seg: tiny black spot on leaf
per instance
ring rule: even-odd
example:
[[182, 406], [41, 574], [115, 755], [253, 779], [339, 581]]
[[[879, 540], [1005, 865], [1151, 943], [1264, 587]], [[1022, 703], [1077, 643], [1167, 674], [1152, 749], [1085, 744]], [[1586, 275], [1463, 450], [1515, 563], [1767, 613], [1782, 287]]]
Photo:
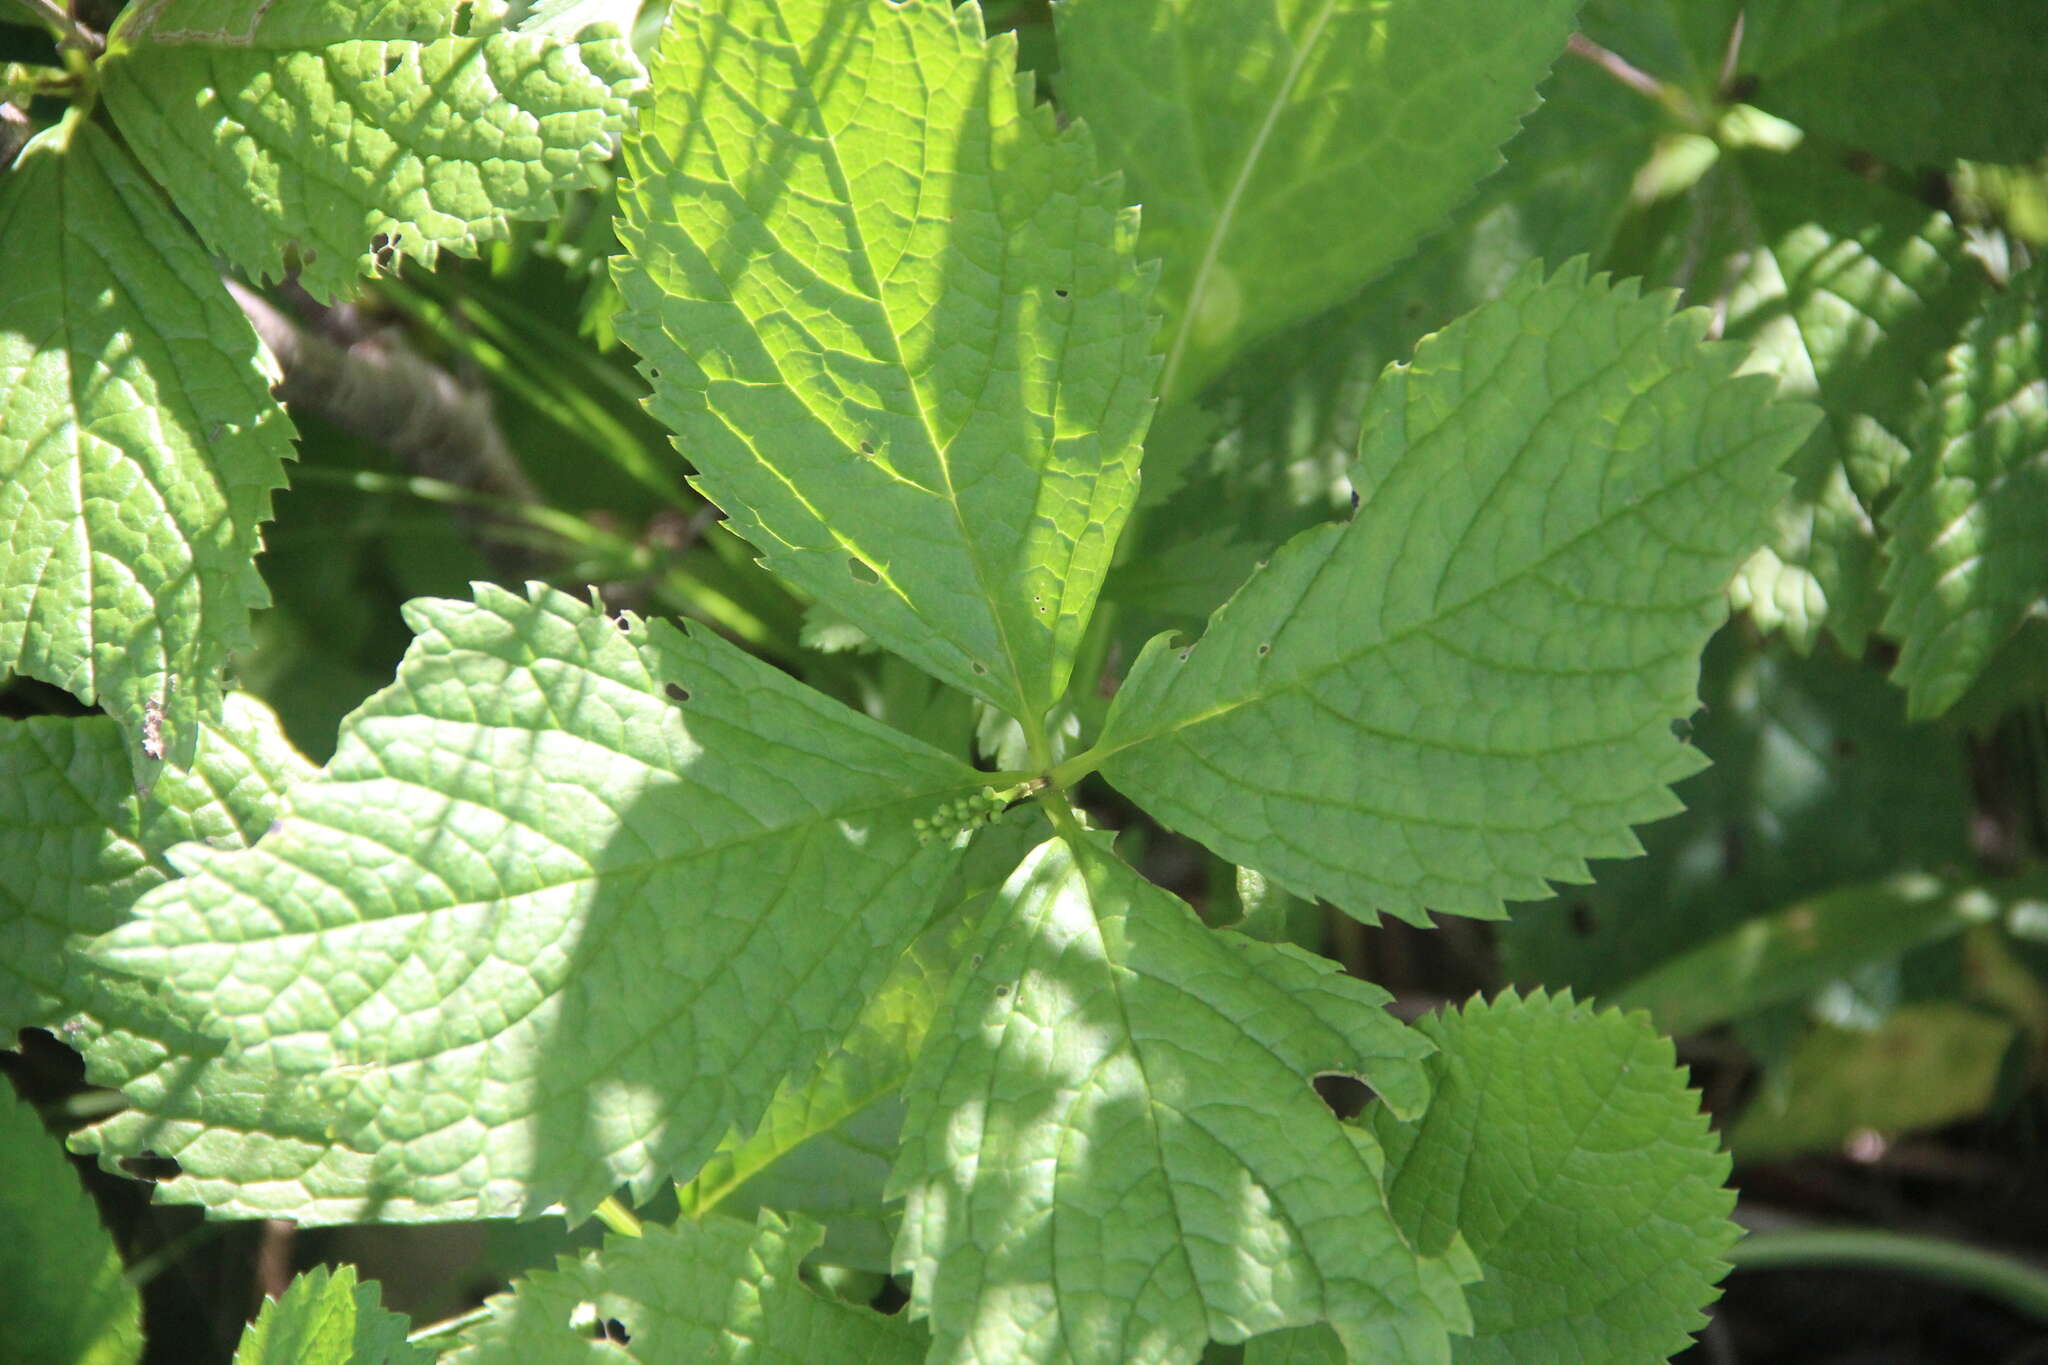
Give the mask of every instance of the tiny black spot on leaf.
[[602, 1323], [601, 1334], [604, 1339], [622, 1345], [628, 1344], [632, 1338], [623, 1324], [617, 1318], [608, 1318]]
[[995, 987], [995, 994], [998, 999], [1007, 998], [1010, 992], [1010, 986], [1007, 984], [1000, 984]]
[[859, 444], [858, 448], [861, 453], [866, 456], [872, 456], [875, 452], [875, 448], [871, 442], [863, 440]]
[[1263, 642], [1257, 646], [1256, 654], [1260, 657], [1265, 657], [1269, 655], [1272, 649], [1270, 642]]
[[1054, 292], [1058, 298], [1064, 299], [1069, 297], [1069, 291], [1064, 288], [1056, 288]]
[[686, 689], [675, 683], [668, 683], [665, 688], [666, 694], [673, 700], [679, 703], [689, 702], [692, 694]]

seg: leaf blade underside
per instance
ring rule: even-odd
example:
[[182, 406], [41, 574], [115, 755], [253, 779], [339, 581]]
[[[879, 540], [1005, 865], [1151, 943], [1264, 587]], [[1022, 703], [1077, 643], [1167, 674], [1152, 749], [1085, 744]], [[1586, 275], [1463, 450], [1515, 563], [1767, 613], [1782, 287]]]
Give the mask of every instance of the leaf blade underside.
[[219, 720], [204, 726], [193, 768], [166, 772], [145, 799], [137, 796], [119, 727], [106, 717], [36, 717], [0, 723], [0, 1036], [28, 1026], [49, 1026], [84, 1003], [91, 987], [67, 947], [74, 935], [95, 935], [113, 929], [143, 893], [173, 876], [164, 854], [174, 845], [200, 839], [222, 848], [253, 844], [274, 818], [285, 790], [314, 771], [287, 743], [273, 713], [247, 694], [231, 694]]
[[1339, 1123], [1309, 1085], [1322, 1072], [1365, 1073], [1389, 1103], [1416, 1112], [1421, 1042], [1383, 1011], [1385, 994], [1300, 951], [1209, 931], [1183, 906], [1094, 845], [1046, 843], [1013, 875], [915, 1068], [894, 1188], [908, 1196], [896, 1261], [916, 1276], [910, 1312], [930, 1319], [937, 1339], [931, 1361], [1192, 1363], [1210, 1338], [1231, 1342], [1285, 1326], [1329, 1320], [1355, 1351], [1411, 1361], [1443, 1360], [1463, 1314], [1450, 1264], [1419, 1257], [1392, 1228], [1380, 1193], [1378, 1151], [1362, 1132]]
[[560, 1199], [581, 1212], [624, 1182], [644, 1196], [664, 1174], [691, 1172], [731, 1128], [750, 1128], [784, 1075], [807, 1067], [840, 1035], [929, 913], [953, 857], [945, 843], [920, 843], [911, 819], [979, 780], [970, 769], [830, 702], [706, 633], [626, 620], [540, 587], [528, 599], [482, 585], [474, 602], [418, 601], [407, 610], [418, 635], [393, 684], [354, 713], [322, 778], [296, 788], [282, 824], [248, 852], [184, 857], [186, 876], [144, 897], [133, 920], [95, 945], [100, 964], [143, 979], [227, 1047], [227, 1061], [271, 1077], [270, 1099], [327, 1115], [326, 1136], [372, 1156], [360, 1195], [364, 1208], [401, 1198], [415, 1216], [533, 1212]]
[[296, 279], [319, 299], [331, 299], [355, 279], [411, 256], [430, 266], [442, 248], [473, 257], [482, 244], [505, 236], [512, 221], [553, 218], [563, 191], [580, 185], [609, 155], [643, 75], [626, 41], [602, 28], [568, 39], [546, 32], [453, 32], [457, 7], [429, 0], [393, 0], [366, 8], [309, 0], [163, 0], [133, 7], [114, 28], [103, 67], [105, 100], [130, 144], [208, 244], [251, 278], [283, 278], [291, 245]]
[[979, 922], [1010, 873], [1045, 834], [1045, 820], [1027, 805], [976, 838], [961, 863], [955, 893], [961, 898], [912, 944], [836, 1048], [809, 1076], [783, 1084], [752, 1134], [725, 1142], [690, 1182], [676, 1188], [682, 1215], [701, 1221], [716, 1209], [728, 1216], [749, 1216], [762, 1206], [820, 1221], [826, 1230], [820, 1256], [832, 1264], [887, 1274], [898, 1211], [883, 1197], [903, 1117], [901, 1093], [929, 1030], [944, 1003], [952, 976], [965, 964]]
[[104, 132], [75, 116], [34, 139], [0, 182], [0, 228], [9, 243], [8, 282], [0, 317], [0, 667], [28, 673], [101, 705], [124, 726], [136, 772], [149, 781], [159, 759], [184, 767], [193, 759], [201, 722], [218, 714], [227, 656], [249, 641], [249, 616], [269, 598], [253, 565], [291, 447], [292, 428], [268, 391], [278, 373], [201, 249], [125, 151]]
[[607, 1335], [630, 1346], [630, 1358], [645, 1365], [812, 1365], [833, 1360], [868, 1365], [915, 1365], [924, 1359], [927, 1338], [901, 1315], [887, 1316], [826, 1296], [803, 1284], [798, 1268], [823, 1235], [814, 1224], [761, 1210], [753, 1226], [720, 1215], [671, 1227], [649, 1226], [641, 1238], [613, 1238], [603, 1249], [522, 1278], [512, 1291], [489, 1300], [490, 1318], [468, 1331], [449, 1365], [584, 1365]]

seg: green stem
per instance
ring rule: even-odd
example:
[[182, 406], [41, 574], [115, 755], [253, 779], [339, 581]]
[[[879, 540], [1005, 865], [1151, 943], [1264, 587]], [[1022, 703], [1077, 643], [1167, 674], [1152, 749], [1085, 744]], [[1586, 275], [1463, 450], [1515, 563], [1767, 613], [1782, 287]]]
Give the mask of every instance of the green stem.
[[21, 0], [26, 7], [36, 12], [58, 37], [60, 47], [73, 49], [89, 54], [97, 54], [105, 50], [105, 37], [81, 24], [54, 0]]
[[1052, 754], [1049, 734], [1045, 722], [1047, 713], [1034, 714], [1027, 708], [1025, 715], [1019, 719], [1026, 742], [1028, 761], [1031, 768], [1038, 772], [1046, 772], [1052, 768]]
[[1583, 33], [1575, 33], [1569, 38], [1566, 51], [1572, 56], [1593, 65], [1625, 87], [1646, 98], [1659, 103], [1669, 103], [1670, 93], [1664, 82], [1637, 67], [1618, 54], [1591, 40]]
[[1085, 833], [1071, 805], [1061, 789], [1056, 786], [1048, 786], [1037, 793], [1036, 798], [1047, 813], [1057, 833], [1072, 845], [1078, 846]]
[[1853, 1267], [1889, 1271], [1943, 1282], [2000, 1300], [2018, 1312], [2048, 1322], [2048, 1271], [2010, 1256], [1938, 1238], [1866, 1229], [1790, 1229], [1751, 1234], [1729, 1252], [1729, 1259], [1739, 1270], [1764, 1270], [1797, 1267]]
[[643, 1226], [640, 1220], [614, 1195], [600, 1202], [593, 1211], [595, 1217], [614, 1233], [623, 1236], [637, 1238], [643, 1236]]
[[1071, 757], [1053, 767], [1046, 776], [1050, 787], [1062, 789], [1072, 785], [1096, 770], [1104, 756], [1099, 746]]
[[489, 1318], [492, 1310], [485, 1305], [419, 1329], [405, 1337], [408, 1344], [423, 1344], [445, 1336], [452, 1335]]

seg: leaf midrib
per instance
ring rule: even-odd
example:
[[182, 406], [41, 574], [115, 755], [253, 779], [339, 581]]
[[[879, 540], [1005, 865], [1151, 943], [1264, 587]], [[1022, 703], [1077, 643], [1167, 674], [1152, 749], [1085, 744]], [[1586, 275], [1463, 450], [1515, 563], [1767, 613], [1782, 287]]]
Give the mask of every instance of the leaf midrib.
[[[1433, 612], [1407, 626], [1385, 634], [1358, 649], [1335, 656], [1328, 662], [1278, 680], [1271, 687], [1249, 689], [1245, 694], [1112, 745], [1100, 745], [1068, 764], [1092, 771], [1103, 767], [1125, 750], [1166, 737], [1284, 693], [1306, 688], [1327, 674], [1367, 656], [1395, 646], [1480, 603], [1488, 597], [1532, 575], [1622, 517], [1600, 519], [1549, 550], [1516, 573], [1492, 582], [1466, 599]], [[1638, 503], [1623, 509], [1623, 515], [1637, 515], [1648, 506], [1732, 461], [1738, 460], [1757, 443], [1773, 438], [1778, 426], [1769, 424], [1753, 432], [1748, 439], [1730, 449], [1718, 460], [1694, 466]], [[1301, 601], [1308, 595], [1305, 588], [1281, 626], [1294, 622]], [[1324, 567], [1341, 551], [1341, 545], [1332, 547]], [[1339, 531], [1340, 540], [1350, 535], [1354, 521]], [[1191, 649], [1208, 641], [1213, 625]]]
[[1164, 400], [1172, 401], [1191, 333], [1204, 294], [1250, 184], [1257, 171], [1266, 146], [1339, 0], [1323, 0], [1323, 5], [1299, 43], [1294, 44], [1294, 54], [1286, 74], [1265, 113], [1219, 211], [1183, 306], [1159, 381], [1158, 392]]
[[[950, 442], [941, 440], [922, 387], [904, 352], [901, 335], [841, 157], [838, 136], [829, 128], [809, 52], [789, 28], [784, 4], [777, 0], [774, 10], [777, 31], [797, 60], [795, 67], [817, 126], [817, 138], [835, 190], [847, 207], [853, 262], [872, 296], [888, 336], [894, 365], [910, 380], [909, 390], [916, 400], [918, 421], [933, 452], [943, 486], [943, 498], [1000, 645], [1019, 713], [1016, 717], [1030, 736], [1043, 728], [1033, 708], [1042, 710], [1044, 699], [1035, 698], [1025, 685], [1017, 647], [1012, 638], [1001, 598], [992, 590], [977, 538], [970, 534], [955, 485]], [[960, 43], [974, 70], [974, 82], [999, 89], [1000, 83], [991, 80], [990, 61], [985, 45]], [[949, 12], [941, 17], [956, 40], [962, 39], [957, 18]], [[989, 119], [992, 136], [997, 130], [994, 118]], [[832, 520], [819, 517], [828, 527]]]
[[[587, 855], [562, 842], [540, 825], [478, 800], [445, 792], [417, 779], [382, 771], [316, 782], [311, 789], [330, 794], [341, 789], [388, 783], [413, 788], [446, 805], [477, 808], [514, 826], [528, 829], [586, 865], [589, 871], [575, 876], [542, 882], [486, 897], [455, 898], [443, 903], [369, 919], [230, 940], [182, 938], [175, 941], [154, 940], [122, 951], [160, 954], [188, 947], [210, 947], [224, 944], [284, 944], [377, 924], [392, 924], [455, 911], [480, 909], [601, 880], [641, 877], [701, 859], [718, 857], [747, 845], [798, 834], [817, 826], [880, 812], [918, 800], [971, 786], [965, 781], [905, 790], [882, 799], [811, 815], [799, 821], [768, 826], [673, 853], [659, 853], [599, 869]], [[285, 815], [280, 835], [298, 824], [365, 842], [417, 863], [411, 855], [362, 830], [330, 822], [302, 809]], [[297, 875], [311, 876], [355, 902], [352, 894], [274, 847], [266, 850], [259, 845], [246, 852], [266, 852]], [[214, 871], [204, 874], [239, 898], [251, 894]], [[340, 797], [342, 812], [362, 806], [360, 800]], [[442, 725], [446, 720], [414, 712], [409, 718]]]

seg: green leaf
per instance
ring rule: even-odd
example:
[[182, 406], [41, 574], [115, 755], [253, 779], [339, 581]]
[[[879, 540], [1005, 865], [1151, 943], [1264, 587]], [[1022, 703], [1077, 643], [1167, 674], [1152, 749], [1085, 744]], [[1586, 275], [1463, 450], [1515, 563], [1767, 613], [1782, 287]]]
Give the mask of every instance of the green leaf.
[[1992, 1101], [2001, 1065], [2014, 1035], [2014, 1024], [1958, 1002], [1903, 1005], [1871, 1031], [1820, 1024], [1801, 1042], [1786, 1063], [1767, 1072], [1760, 1090], [1729, 1135], [1730, 1146], [1744, 1162], [1837, 1150], [1859, 1132], [1872, 1131], [1886, 1138], [1938, 1127], [1983, 1113]]
[[1903, 644], [1894, 677], [1908, 688], [1910, 713], [1916, 718], [1939, 715], [1965, 693], [1995, 654], [2048, 599], [2048, 571], [2040, 550], [2048, 540], [2048, 353], [2048, 266], [2037, 261], [1988, 304], [1951, 351], [1935, 392], [1923, 449], [1890, 516], [1893, 562], [1885, 583], [1894, 600], [1884, 627]]
[[374, 1138], [352, 1142], [335, 1134], [333, 1109], [314, 1079], [282, 1076], [264, 1060], [228, 1053], [224, 1043], [187, 1023], [182, 1011], [136, 983], [119, 979], [100, 982], [87, 1001], [88, 1013], [65, 1024], [64, 1038], [84, 1054], [89, 1081], [121, 1090], [131, 1107], [71, 1136], [72, 1150], [97, 1156], [105, 1169], [131, 1176], [130, 1158], [165, 1158], [178, 1164], [176, 1174], [155, 1184], [158, 1202], [202, 1205], [215, 1216], [230, 1218], [287, 1218], [306, 1226], [359, 1222], [436, 1221], [466, 1216], [475, 1206], [432, 1190], [417, 1198], [388, 1176]]
[[494, 0], [489, 7], [472, 0], [473, 8], [502, 10], [491, 17], [491, 27], [503, 29], [516, 29], [525, 33], [545, 33], [573, 39], [594, 25], [607, 25], [617, 34], [630, 34], [642, 7], [641, 0]]
[[1878, 587], [1884, 564], [1876, 516], [1907, 466], [1914, 421], [1939, 358], [1986, 292], [1984, 273], [1964, 252], [1962, 234], [1947, 215], [1805, 154], [1788, 156], [1753, 152], [1724, 157], [1715, 174], [1725, 178], [1738, 203], [1725, 215], [1744, 228], [1728, 245], [1737, 273], [1724, 283], [1725, 337], [1753, 345], [1751, 366], [1776, 374], [1782, 395], [1817, 401], [1827, 418], [1787, 466], [1796, 486], [1776, 512], [1770, 540], [1735, 579], [1734, 600], [1766, 628], [1782, 627], [1799, 648], [1808, 649], [1823, 622], [1849, 653], [1860, 653], [1885, 609]]
[[234, 1358], [234, 1365], [425, 1365], [433, 1358], [426, 1349], [406, 1344], [408, 1318], [382, 1308], [376, 1284], [357, 1284], [355, 1268], [344, 1264], [333, 1271], [319, 1266], [295, 1278], [281, 1298], [267, 1302], [257, 1320], [247, 1328]]
[[1856, 666], [1828, 648], [1803, 658], [1781, 643], [1760, 649], [1733, 624], [1711, 644], [1702, 663], [1701, 714], [1690, 724], [1690, 740], [1712, 765], [1676, 788], [1686, 812], [1643, 831], [1645, 858], [1595, 865], [1593, 883], [1549, 904], [1518, 906], [1497, 934], [1509, 978], [1605, 997], [1666, 963], [1767, 915], [1849, 884], [1876, 882], [1903, 872], [1936, 873], [1970, 858], [1971, 785], [1963, 754], [1948, 733], [1905, 723], [1904, 698], [1876, 669]]
[[930, 913], [953, 859], [944, 842], [919, 839], [912, 819], [978, 786], [979, 774], [826, 699], [708, 634], [618, 617], [539, 587], [528, 600], [484, 585], [473, 602], [415, 601], [407, 616], [419, 635], [392, 685], [353, 714], [322, 777], [295, 788], [282, 824], [246, 853], [179, 856], [187, 875], [143, 898], [134, 919], [95, 946], [103, 965], [148, 980], [248, 1070], [268, 1073], [296, 1123], [324, 1105], [327, 1134], [374, 1159], [358, 1197], [477, 1216], [537, 1210], [560, 1199], [581, 1213], [623, 1182], [644, 1196], [665, 1172], [691, 1173], [731, 1128], [750, 1128], [784, 1076], [809, 1068], [842, 1033]]
[[93, 1201], [79, 1185], [57, 1142], [47, 1134], [32, 1107], [15, 1099], [11, 1087], [0, 1082], [0, 1230], [0, 1339], [10, 1365], [134, 1365], [142, 1353], [141, 1304], [135, 1289], [125, 1281], [121, 1257], [99, 1221]]
[[876, 1365], [916, 1365], [925, 1359], [927, 1338], [909, 1322], [822, 1297], [802, 1284], [798, 1270], [805, 1255], [819, 1244], [821, 1229], [799, 1219], [790, 1224], [764, 1209], [753, 1227], [721, 1216], [668, 1228], [650, 1225], [639, 1239], [613, 1239], [605, 1249], [521, 1280], [513, 1292], [490, 1300], [491, 1318], [468, 1332], [449, 1365], [582, 1365], [595, 1359], [628, 1359], [593, 1343], [605, 1340], [613, 1325], [640, 1365], [702, 1365], [703, 1361], [756, 1365], [817, 1365], [831, 1360]]
[[1323, 908], [1314, 902], [1302, 899], [1275, 885], [1262, 873], [1252, 868], [1238, 867], [1233, 881], [1243, 916], [1228, 927], [1237, 933], [1263, 942], [1290, 943], [1312, 950], [1322, 937], [1324, 922]]
[[1288, 1329], [1264, 1335], [1247, 1343], [1244, 1354], [1245, 1365], [1348, 1365], [1348, 1358], [1341, 1341], [1331, 1329], [1322, 1324], [1313, 1327]]
[[2048, 36], [2029, 7], [1970, 0], [1894, 0], [1881, 4], [1845, 4], [1831, 0], [1589, 0], [1583, 22], [1588, 35], [1648, 72], [1679, 83], [1701, 109], [1739, 98], [1812, 132], [1911, 169], [1918, 163], [1940, 166], [1960, 157], [1997, 161], [2029, 161], [2048, 148], [2048, 103], [2033, 77], [2048, 61]]
[[1330, 1321], [1357, 1359], [1447, 1360], [1446, 1335], [1464, 1322], [1450, 1265], [1418, 1257], [1393, 1229], [1381, 1194], [1377, 1145], [1338, 1122], [1309, 1085], [1321, 1073], [1362, 1074], [1402, 1113], [1422, 1107], [1421, 1042], [1383, 1011], [1386, 994], [1301, 951], [1206, 930], [1185, 905], [1140, 878], [1091, 840], [1046, 843], [1012, 877], [915, 1068], [895, 1186], [908, 1196], [897, 1262], [915, 1275], [911, 1313], [931, 1318], [937, 1337], [932, 1361], [1193, 1363], [1207, 1340], [1236, 1341], [1285, 1326]]
[[287, 274], [323, 301], [404, 255], [431, 266], [443, 247], [466, 256], [507, 233], [511, 221], [554, 218], [562, 191], [583, 183], [608, 156], [643, 74], [626, 41], [602, 29], [570, 42], [545, 32], [453, 32], [463, 8], [438, 0], [390, 0], [367, 9], [323, 0], [159, 0], [130, 7], [113, 30], [101, 68], [103, 96], [124, 136], [210, 247], [252, 278]]
[[1506, 995], [1420, 1020], [1416, 1027], [1440, 1048], [1427, 1062], [1434, 1095], [1421, 1119], [1406, 1122], [1378, 1105], [1372, 1127], [1387, 1149], [1391, 1206], [1410, 1236], [1426, 1248], [1461, 1234], [1485, 1275], [1467, 1290], [1475, 1332], [1455, 1342], [1459, 1365], [1633, 1365], [1665, 1358], [1686, 1346], [1727, 1267], [1720, 1258], [1737, 1238], [1728, 1168], [1667, 1041], [1641, 1016], [1596, 1010], [1568, 996]]
[[1991, 659], [1978, 676], [1974, 685], [1943, 714], [1943, 728], [1958, 727], [1977, 733], [1990, 733], [2016, 708], [2029, 706], [2048, 695], [2048, 620], [2031, 616]]
[[[1387, 363], [1407, 359], [1418, 340], [1507, 289], [1532, 260], [1557, 265], [1590, 249], [1597, 260], [1628, 209], [1631, 180], [1651, 149], [1656, 130], [1639, 97], [1584, 61], [1561, 62], [1542, 87], [1543, 101], [1502, 154], [1507, 162], [1415, 257], [1349, 301], [1254, 346], [1204, 394], [1226, 428], [1187, 488], [1170, 499], [1170, 512], [1138, 522], [1139, 544], [1127, 546], [1106, 590], [1117, 603], [1151, 610], [1155, 618], [1138, 624], [1132, 650], [1158, 628], [1197, 626], [1241, 585], [1256, 561], [1293, 534], [1348, 511], [1351, 489], [1346, 477], [1373, 382]], [[1202, 410], [1185, 404], [1162, 413], [1147, 439], [1144, 492], [1148, 502], [1163, 492], [1157, 470], [1160, 431], [1189, 427]]]
[[1924, 874], [1905, 874], [1878, 884], [1845, 886], [1748, 922], [1654, 968], [1613, 994], [1608, 1002], [1625, 1009], [1648, 1009], [1660, 1029], [1677, 1036], [1694, 1033], [1812, 993], [1867, 964], [1892, 961], [1919, 947], [1958, 935], [1971, 926], [1992, 921], [2009, 905], [2041, 905], [2039, 885], [2016, 890], [1999, 883], [1989, 887], [1947, 884]]
[[1959, 158], [2013, 162], [2030, 161], [2048, 149], [2048, 99], [2038, 75], [2048, 67], [2048, 27], [2030, 6], [1967, 0], [1904, 0], [1884, 5], [1843, 5], [1837, 0], [1717, 0], [1698, 9], [1743, 17], [1737, 80], [1754, 79], [1750, 101], [1801, 126], [1899, 163], [1942, 165]]
[[252, 844], [276, 817], [284, 790], [313, 771], [284, 739], [273, 714], [255, 699], [236, 693], [227, 699], [222, 718], [203, 727], [196, 762], [190, 771], [168, 770], [146, 799], [137, 798], [120, 729], [109, 719], [40, 717], [0, 723], [0, 1036], [31, 1025], [48, 1025], [81, 1003], [88, 988], [67, 945], [74, 935], [95, 935], [114, 928], [141, 894], [173, 876], [164, 854], [172, 845], [200, 839], [217, 848]]
[[1109, 0], [1070, 0], [1058, 7], [1061, 106], [1083, 118], [1144, 205], [1144, 252], [1162, 258], [1160, 294], [1169, 318], [1161, 393], [1171, 403], [1193, 394], [1246, 342], [1337, 303], [1404, 255], [1501, 162], [1497, 151], [1536, 104], [1536, 88], [1570, 32], [1575, 2], [1554, 0], [1503, 7], [1488, 0], [1190, 0], [1144, 6]]
[[1585, 858], [1640, 852], [1629, 827], [1678, 809], [1666, 786], [1700, 765], [1668, 728], [1694, 708], [1698, 652], [1725, 612], [1721, 589], [1783, 485], [1774, 470], [1814, 424], [1810, 409], [1768, 402], [1769, 380], [1731, 376], [1739, 353], [1700, 342], [1707, 317], [1586, 276], [1573, 264], [1548, 281], [1527, 270], [1501, 298], [1423, 343], [1411, 368], [1391, 367], [1376, 388], [1353, 478], [1363, 502], [1354, 519], [1297, 536], [1220, 611], [1194, 646], [1154, 638], [1118, 693], [1096, 755], [1107, 778], [1159, 820], [1306, 895], [1320, 895], [1363, 917], [1379, 909], [1420, 923], [1424, 910], [1497, 917], [1503, 898], [1549, 895], [1547, 880], [1585, 880]]
[[983, 41], [978, 11], [937, 0], [850, 5], [827, 0], [707, 0], [677, 7], [654, 72], [656, 99], [625, 148], [633, 182], [622, 194], [619, 333], [643, 356], [655, 414], [674, 429], [706, 492], [776, 571], [887, 647], [1031, 725], [1060, 696], [1134, 490], [1153, 377], [1146, 279], [1133, 262], [1135, 225], [1078, 129], [1061, 133], [1012, 72], [1012, 37]]
[[202, 721], [217, 713], [226, 656], [248, 641], [248, 614], [268, 599], [252, 564], [290, 446], [291, 428], [267, 390], [278, 374], [202, 251], [125, 152], [99, 128], [75, 116], [35, 138], [0, 182], [0, 238], [8, 242], [8, 287], [0, 297], [0, 562], [0, 667], [30, 674], [101, 704], [121, 721], [144, 786], [162, 759], [178, 767], [192, 763]]
[[1046, 831], [1037, 809], [1026, 807], [976, 839], [962, 863], [958, 903], [914, 943], [867, 1005], [837, 1049], [804, 1082], [785, 1081], [752, 1135], [728, 1140], [691, 1181], [677, 1190], [683, 1215], [700, 1219], [715, 1206], [731, 1216], [767, 1206], [824, 1222], [823, 1256], [834, 1264], [887, 1273], [897, 1218], [884, 1204], [884, 1191], [904, 1113], [899, 1094], [946, 994], [947, 982], [968, 956], [969, 940], [1002, 883]]

